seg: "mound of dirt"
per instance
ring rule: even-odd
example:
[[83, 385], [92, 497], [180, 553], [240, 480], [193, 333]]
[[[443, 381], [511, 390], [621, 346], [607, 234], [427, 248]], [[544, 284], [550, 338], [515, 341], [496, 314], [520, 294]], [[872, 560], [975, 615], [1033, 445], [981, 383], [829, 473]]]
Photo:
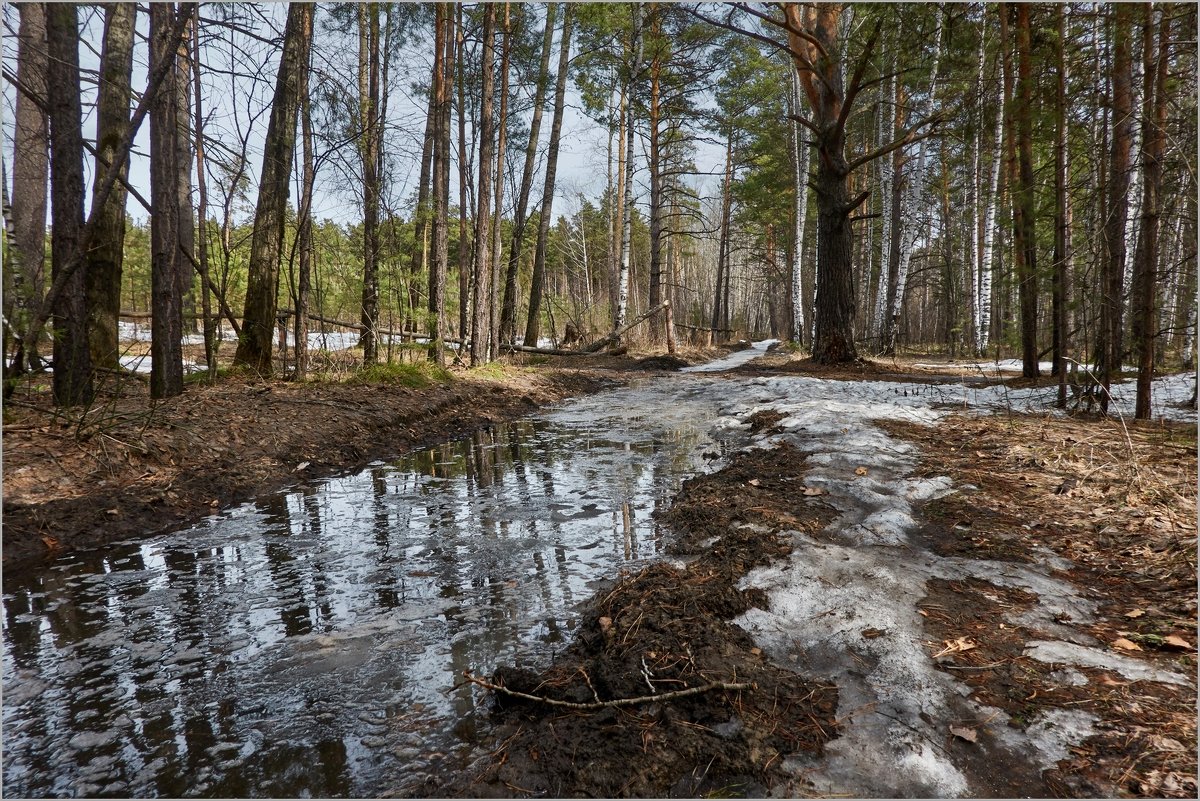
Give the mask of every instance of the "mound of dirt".
[[787, 486], [804, 471], [802, 456], [788, 447], [737, 454], [725, 470], [688, 480], [671, 508], [659, 517], [677, 532], [672, 551], [690, 558], [685, 564], [658, 563], [622, 578], [592, 601], [569, 648], [544, 672], [501, 669], [486, 683], [503, 689], [494, 691], [495, 749], [461, 780], [421, 792], [450, 797], [510, 796], [691, 797], [764, 794], [785, 775], [779, 770], [785, 756], [798, 753], [820, 754], [824, 743], [837, 735], [837, 689], [771, 663], [732, 618], [767, 601], [760, 591], [740, 591], [735, 584], [748, 570], [791, 551], [783, 530], [820, 527], [832, 514]]
[[641, 359], [635, 362], [632, 366], [633, 369], [644, 370], [668, 370], [673, 371], [689, 366], [689, 362], [674, 355], [665, 354], [658, 356], [654, 356]]

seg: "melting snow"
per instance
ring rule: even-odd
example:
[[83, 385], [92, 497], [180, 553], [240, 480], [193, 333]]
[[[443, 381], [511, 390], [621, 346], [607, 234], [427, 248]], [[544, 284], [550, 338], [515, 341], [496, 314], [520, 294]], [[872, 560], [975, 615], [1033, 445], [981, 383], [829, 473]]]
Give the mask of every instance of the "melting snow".
[[[1020, 623], [1075, 640], [1071, 643], [1032, 643], [1031, 657], [1046, 653], [1062, 664], [1094, 665], [1095, 643], [1085, 632], [1055, 623], [1062, 614], [1077, 622], [1090, 620], [1095, 606], [1079, 588], [1049, 575], [1051, 558], [1033, 566], [937, 556], [910, 540], [916, 521], [912, 504], [974, 487], [955, 487], [948, 477], [912, 478], [918, 455], [914, 444], [893, 439], [871, 423], [880, 419], [901, 419], [928, 426], [953, 411], [1043, 410], [1053, 405], [1055, 389], [1035, 390], [978, 389], [961, 385], [834, 381], [807, 377], [773, 377], [720, 385], [726, 401], [714, 428], [745, 431], [752, 413], [770, 409], [785, 415], [777, 424], [782, 433], [755, 436], [752, 447], [773, 447], [787, 441], [807, 456], [806, 486], [824, 490], [823, 499], [841, 513], [816, 542], [797, 533], [797, 546], [789, 560], [752, 571], [742, 583], [768, 592], [771, 610], [752, 609], [737, 620], [776, 661], [836, 682], [840, 693], [838, 716], [845, 724], [843, 735], [827, 745], [825, 760], [786, 762], [819, 793], [844, 793], [854, 796], [959, 796], [989, 789], [971, 786], [971, 768], [942, 747], [949, 721], [975, 720], [983, 736], [974, 751], [977, 759], [999, 759], [1049, 767], [1092, 732], [1095, 719], [1084, 711], [1048, 715], [1025, 734], [1010, 732], [1004, 714], [969, 701], [966, 685], [936, 667], [916, 606], [931, 578], [976, 578], [1037, 593], [1039, 604], [1023, 615]], [[1155, 383], [1156, 415], [1195, 420], [1195, 411], [1174, 405], [1191, 397], [1195, 374], [1164, 377]], [[765, 352], [766, 342], [691, 371], [723, 370]], [[1175, 682], [1182, 678], [1146, 667], [1142, 679]], [[1123, 385], [1115, 396], [1121, 411], [1133, 396]], [[883, 636], [863, 638], [865, 629], [881, 629]]]

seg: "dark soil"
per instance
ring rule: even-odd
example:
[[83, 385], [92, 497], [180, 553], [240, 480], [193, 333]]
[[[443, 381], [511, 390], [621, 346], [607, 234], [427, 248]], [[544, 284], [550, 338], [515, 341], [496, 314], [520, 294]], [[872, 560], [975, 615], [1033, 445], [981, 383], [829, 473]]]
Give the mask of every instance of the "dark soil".
[[[594, 599], [571, 646], [542, 673], [504, 669], [491, 679], [509, 690], [575, 703], [646, 697], [640, 704], [589, 711], [566, 710], [495, 692], [492, 753], [463, 778], [422, 789], [432, 795], [467, 797], [515, 796], [684, 797], [761, 795], [784, 776], [779, 767], [790, 753], [820, 754], [824, 743], [837, 735], [837, 689], [770, 663], [732, 618], [767, 601], [761, 592], [741, 592], [735, 585], [749, 569], [790, 553], [789, 537], [779, 536], [783, 530], [814, 530], [829, 522], [831, 511], [791, 491], [805, 469], [803, 457], [790, 448], [739, 453], [723, 471], [687, 480], [671, 508], [659, 517], [677, 534], [671, 549], [686, 560], [684, 566], [659, 563], [622, 578]], [[653, 695], [719, 683], [751, 683], [743, 691], [717, 688], [689, 697], [659, 701]]]
[[47, 392], [18, 392], [18, 404], [7, 404], [4, 429], [3, 570], [17, 570], [68, 550], [98, 547], [107, 543], [182, 527], [221, 509], [302, 480], [355, 470], [375, 459], [388, 459], [414, 448], [456, 438], [497, 421], [514, 418], [572, 395], [597, 391], [623, 380], [620, 373], [601, 371], [509, 369], [493, 371], [489, 378], [465, 377], [418, 388], [387, 384], [226, 380], [214, 386], [192, 385], [179, 397], [151, 403], [142, 384], [130, 381], [83, 416], [55, 413]]

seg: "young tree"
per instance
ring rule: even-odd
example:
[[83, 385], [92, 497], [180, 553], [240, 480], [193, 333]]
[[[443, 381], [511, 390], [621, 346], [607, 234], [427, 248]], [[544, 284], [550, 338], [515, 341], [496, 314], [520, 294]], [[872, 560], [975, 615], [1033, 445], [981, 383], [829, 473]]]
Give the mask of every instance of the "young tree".
[[311, 37], [313, 7], [311, 3], [294, 2], [289, 4], [284, 40], [266, 137], [252, 240], [242, 330], [234, 360], [235, 364], [248, 366], [262, 375], [270, 375], [273, 370], [272, 357], [282, 245], [296, 132], [296, 121], [299, 105], [300, 74], [307, 64]]

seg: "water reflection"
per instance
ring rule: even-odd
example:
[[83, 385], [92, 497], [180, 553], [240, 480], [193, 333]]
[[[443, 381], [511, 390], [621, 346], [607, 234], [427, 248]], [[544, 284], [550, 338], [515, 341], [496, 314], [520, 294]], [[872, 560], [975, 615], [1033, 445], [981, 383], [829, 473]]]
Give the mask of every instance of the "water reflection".
[[[494, 428], [356, 473], [272, 495], [176, 534], [62, 558], [34, 575], [6, 575], [3, 599], [3, 776], [6, 793], [27, 796], [127, 795], [148, 796], [371, 796], [412, 786], [472, 737], [478, 699], [470, 687], [453, 688], [464, 670], [487, 674], [498, 662], [542, 661], [570, 635], [579, 602], [619, 567], [660, 554], [664, 542], [650, 514], [698, 464], [698, 453], [711, 444], [696, 428], [713, 415], [704, 393], [665, 386], [623, 391], [580, 401], [542, 418]], [[639, 408], [641, 419], [629, 419], [625, 408]]]

